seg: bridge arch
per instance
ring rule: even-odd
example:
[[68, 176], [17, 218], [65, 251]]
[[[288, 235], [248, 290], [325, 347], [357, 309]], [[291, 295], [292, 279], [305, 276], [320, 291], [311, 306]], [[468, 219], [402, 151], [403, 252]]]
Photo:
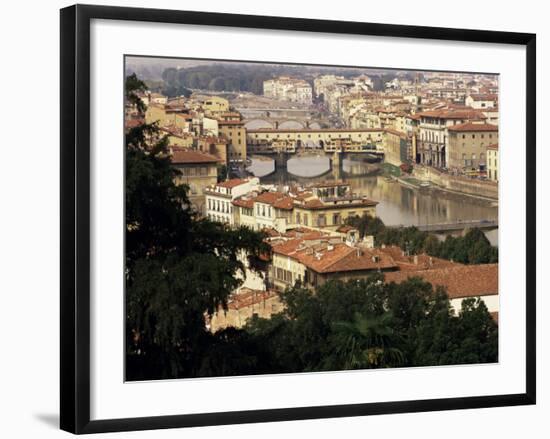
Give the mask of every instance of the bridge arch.
[[258, 129], [265, 129], [263, 128], [271, 129], [275, 128], [275, 124], [274, 121], [271, 121], [267, 119], [261, 118], [254, 118], [256, 119], [251, 119], [246, 122], [244, 126], [247, 129], [253, 130]]

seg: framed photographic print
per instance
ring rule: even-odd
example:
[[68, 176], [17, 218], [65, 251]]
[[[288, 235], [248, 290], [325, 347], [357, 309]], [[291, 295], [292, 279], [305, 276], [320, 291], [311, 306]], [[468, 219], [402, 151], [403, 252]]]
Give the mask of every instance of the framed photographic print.
[[74, 433], [87, 433], [535, 404], [535, 34], [193, 12], [77, 5], [61, 10], [61, 428]]

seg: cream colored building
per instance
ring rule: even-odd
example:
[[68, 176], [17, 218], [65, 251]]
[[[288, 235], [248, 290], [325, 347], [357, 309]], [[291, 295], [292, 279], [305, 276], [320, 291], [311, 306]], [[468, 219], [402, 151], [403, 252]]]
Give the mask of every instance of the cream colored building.
[[425, 165], [437, 167], [449, 167], [450, 155], [448, 150], [449, 142], [449, 128], [454, 126], [473, 121], [480, 122], [484, 120], [485, 116], [476, 110], [468, 109], [455, 110], [453, 109], [436, 110], [426, 111], [419, 113], [420, 119], [418, 129], [418, 133], [416, 146], [419, 162]]
[[185, 184], [189, 187], [188, 198], [199, 214], [206, 215], [205, 200], [205, 192], [207, 188], [213, 185], [217, 182], [217, 172], [218, 158], [214, 156], [193, 150], [181, 149], [173, 149], [171, 152], [171, 157], [172, 166], [181, 172], [175, 179], [175, 184]]
[[453, 126], [448, 129], [449, 134], [448, 151], [449, 158], [448, 168], [459, 172], [480, 171], [485, 171], [487, 164], [487, 147], [498, 142], [498, 126], [485, 123], [473, 123], [471, 122]]
[[499, 178], [499, 154], [498, 143], [496, 144], [492, 144], [487, 147], [487, 176], [490, 180], [498, 182]]
[[202, 105], [204, 111], [208, 114], [216, 115], [220, 113], [229, 111], [230, 107], [229, 102], [227, 99], [217, 96], [210, 96], [205, 99]]
[[313, 186], [306, 191], [298, 194], [294, 198], [293, 224], [296, 226], [316, 227], [322, 229], [335, 230], [345, 223], [349, 217], [362, 216], [366, 214], [376, 217], [376, 207], [378, 202], [353, 194], [350, 186], [346, 183], [329, 182], [327, 183], [320, 183]]
[[385, 129], [384, 146], [384, 162], [389, 163], [395, 166], [399, 166], [407, 161], [408, 157], [407, 137], [406, 133], [390, 129]]
[[227, 224], [231, 226], [235, 224], [234, 217], [234, 207], [232, 203], [234, 199], [254, 190], [258, 190], [259, 186], [259, 179], [256, 177], [248, 179], [232, 179], [217, 183], [210, 187], [206, 188], [205, 192], [206, 198], [206, 216], [210, 220]]
[[206, 326], [212, 333], [230, 327], [241, 328], [255, 315], [261, 318], [269, 319], [274, 314], [281, 313], [284, 309], [284, 305], [278, 293], [274, 291], [268, 291], [248, 289], [243, 288], [238, 294], [232, 294], [229, 299], [226, 311], [221, 307], [210, 317], [206, 319]]
[[247, 138], [246, 129], [242, 120], [228, 119], [226, 120], [222, 119], [218, 119], [219, 134], [225, 137], [228, 141], [228, 157], [230, 161], [246, 161], [247, 157]]

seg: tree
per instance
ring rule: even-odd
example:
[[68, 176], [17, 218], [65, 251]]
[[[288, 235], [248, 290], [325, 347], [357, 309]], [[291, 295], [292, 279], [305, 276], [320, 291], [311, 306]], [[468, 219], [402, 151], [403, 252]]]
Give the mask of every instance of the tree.
[[396, 367], [404, 364], [404, 354], [397, 346], [399, 342], [391, 323], [392, 316], [388, 313], [375, 316], [363, 316], [357, 313], [351, 322], [344, 321], [334, 323], [331, 343], [333, 347], [336, 360], [332, 367], [339, 365], [341, 370], [387, 367]]
[[[167, 138], [160, 136], [157, 124], [144, 124], [128, 131], [126, 139], [126, 260], [127, 362], [127, 379], [175, 378], [182, 376], [196, 376], [207, 370], [203, 360], [228, 339], [212, 337], [205, 328], [205, 314], [211, 314], [220, 307], [226, 307], [229, 294], [241, 284], [245, 271], [244, 261], [236, 256], [245, 253], [253, 270], [260, 265], [260, 256], [269, 250], [264, 241], [264, 235], [245, 228], [231, 229], [198, 217], [187, 197], [187, 187], [175, 185], [174, 178], [179, 174], [171, 165], [167, 147]], [[138, 102], [136, 92], [144, 89], [144, 84], [133, 75], [126, 83], [127, 102]]]
[[454, 313], [444, 288], [436, 288], [419, 278], [412, 278], [399, 284], [383, 282], [383, 274], [375, 274], [367, 279], [346, 281], [329, 281], [312, 292], [298, 284], [284, 292], [281, 297], [286, 307], [285, 311], [268, 319], [254, 318], [249, 321], [245, 329], [261, 348], [261, 364], [272, 373], [279, 372], [322, 371], [362, 368], [404, 367], [498, 361], [498, 328], [482, 301], [473, 299], [465, 301], [459, 313]]

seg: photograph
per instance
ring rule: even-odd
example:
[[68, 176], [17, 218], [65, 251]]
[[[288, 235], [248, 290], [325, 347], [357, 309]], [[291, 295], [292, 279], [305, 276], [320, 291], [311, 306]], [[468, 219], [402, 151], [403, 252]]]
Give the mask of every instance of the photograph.
[[125, 381], [350, 371], [368, 369], [456, 366], [499, 362], [499, 267], [498, 263], [499, 191], [499, 73], [399, 69], [380, 66], [342, 66], [125, 55], [124, 68], [125, 230]]

